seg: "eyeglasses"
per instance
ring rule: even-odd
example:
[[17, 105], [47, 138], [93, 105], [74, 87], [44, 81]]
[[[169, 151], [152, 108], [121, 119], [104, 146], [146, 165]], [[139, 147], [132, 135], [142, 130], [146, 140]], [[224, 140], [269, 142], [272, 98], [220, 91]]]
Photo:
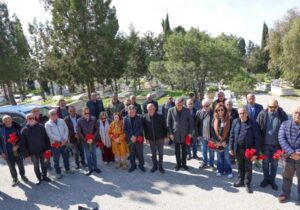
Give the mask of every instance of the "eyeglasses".
[[278, 107], [276, 106], [268, 106], [268, 108], [272, 109], [276, 109]]
[[224, 112], [224, 109], [218, 109], [217, 112]]
[[242, 112], [237, 114], [241, 115], [245, 115], [247, 113], [245, 112]]
[[105, 117], [103, 118], [100, 119], [102, 120], [106, 120], [108, 118]]
[[89, 112], [85, 112], [84, 115], [89, 115], [90, 113]]
[[53, 116], [57, 115], [57, 113], [51, 113], [51, 116]]
[[294, 112], [295, 115], [300, 115], [300, 112]]
[[33, 117], [31, 117], [27, 119], [30, 120], [28, 121], [35, 120], [35, 118]]

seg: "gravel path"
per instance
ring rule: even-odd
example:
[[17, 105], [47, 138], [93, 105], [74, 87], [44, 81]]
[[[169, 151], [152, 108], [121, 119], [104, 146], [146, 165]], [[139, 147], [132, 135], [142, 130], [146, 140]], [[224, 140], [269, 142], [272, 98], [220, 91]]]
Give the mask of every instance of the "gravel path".
[[[203, 170], [198, 170], [199, 161], [195, 160], [188, 161], [190, 172], [183, 171], [175, 172], [173, 169], [175, 165], [175, 158], [173, 148], [169, 146], [165, 146], [165, 165], [166, 173], [161, 175], [158, 171], [152, 175], [149, 171], [151, 167], [150, 153], [148, 145], [145, 148], [145, 156], [147, 172], [145, 174], [138, 169], [131, 174], [125, 171], [115, 169], [113, 165], [103, 165], [99, 159], [100, 166], [103, 171], [103, 174], [93, 174], [90, 178], [84, 175], [85, 170], [79, 170], [73, 175], [65, 175], [62, 180], [52, 182], [51, 184], [43, 183], [39, 186], [35, 186], [36, 179], [33, 170], [32, 164], [26, 161], [26, 172], [28, 177], [32, 182], [28, 185], [22, 183], [13, 189], [10, 185], [11, 181], [7, 166], [1, 160], [0, 165], [0, 210], [16, 210], [57, 209], [77, 209], [78, 205], [93, 208], [97, 206], [101, 209], [105, 210], [116, 209], [128, 209], [132, 210], [137, 209], [162, 209], [177, 210], [187, 209], [191, 210], [195, 209], [254, 210], [287, 210], [300, 209], [299, 203], [297, 205], [296, 183], [294, 178], [293, 193], [291, 201], [285, 204], [278, 204], [276, 197], [281, 191], [274, 191], [269, 187], [263, 189], [258, 186], [262, 178], [261, 170], [254, 169], [253, 184], [254, 192], [251, 196], [242, 188], [236, 189], [232, 185], [236, 178], [236, 169], [234, 166], [234, 179], [230, 180], [226, 176], [217, 178], [215, 172], [209, 169]], [[279, 174], [277, 178], [277, 182], [281, 187], [281, 177]], [[54, 175], [52, 171], [49, 177], [53, 178]], [[72, 160], [72, 165], [74, 168], [74, 163]]]

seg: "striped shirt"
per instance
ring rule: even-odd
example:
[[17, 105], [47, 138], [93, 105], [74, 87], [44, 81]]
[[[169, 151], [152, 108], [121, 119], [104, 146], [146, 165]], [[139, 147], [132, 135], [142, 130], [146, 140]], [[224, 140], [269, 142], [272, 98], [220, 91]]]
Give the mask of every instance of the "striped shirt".
[[280, 145], [286, 154], [290, 155], [295, 152], [300, 152], [300, 125], [297, 125], [293, 120], [290, 120], [283, 122], [280, 127], [278, 136]]

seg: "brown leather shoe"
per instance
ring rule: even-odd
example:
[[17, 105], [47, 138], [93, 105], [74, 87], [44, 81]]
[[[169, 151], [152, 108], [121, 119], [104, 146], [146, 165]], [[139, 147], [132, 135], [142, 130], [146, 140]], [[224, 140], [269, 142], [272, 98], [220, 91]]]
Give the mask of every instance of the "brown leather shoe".
[[278, 201], [281, 203], [285, 203], [288, 199], [288, 197], [284, 195], [280, 195], [278, 198]]

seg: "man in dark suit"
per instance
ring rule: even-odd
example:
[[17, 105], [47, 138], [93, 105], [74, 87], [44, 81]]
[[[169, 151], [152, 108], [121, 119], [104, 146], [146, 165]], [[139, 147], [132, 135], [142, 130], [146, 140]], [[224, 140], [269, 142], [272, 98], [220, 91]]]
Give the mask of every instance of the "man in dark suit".
[[[158, 168], [161, 173], [165, 172], [162, 165], [163, 161], [163, 156], [164, 142], [167, 136], [167, 131], [165, 118], [160, 114], [157, 113], [153, 104], [148, 104], [147, 107], [148, 112], [144, 117], [143, 119], [145, 135], [146, 140], [149, 141], [152, 155], [152, 159], [153, 167], [150, 172], [152, 173], [156, 171]], [[157, 159], [157, 152], [158, 150], [159, 161], [158, 163]]]
[[133, 172], [137, 167], [135, 159], [138, 158], [139, 162], [139, 167], [141, 171], [145, 172], [144, 164], [143, 147], [143, 122], [141, 116], [137, 115], [137, 111], [135, 106], [131, 104], [128, 108], [128, 114], [124, 119], [124, 128], [123, 128], [126, 135], [126, 140], [129, 145], [130, 155], [130, 160], [131, 166], [128, 172]]
[[184, 99], [182, 98], [178, 98], [175, 103], [175, 107], [169, 109], [167, 117], [167, 126], [169, 131], [170, 137], [175, 143], [175, 148], [176, 162], [177, 164], [175, 168], [176, 171], [180, 170], [181, 166], [184, 170], [189, 170], [189, 169], [186, 164], [186, 157], [187, 155], [185, 139], [189, 136], [189, 138], [192, 138], [193, 126], [193, 120], [190, 113], [188, 109], [184, 107], [183, 106]]
[[142, 114], [142, 110], [141, 105], [136, 102], [136, 96], [135, 95], [131, 95], [130, 98], [131, 104], [135, 106], [136, 108], [137, 106], [137, 114], [143, 115]]
[[[85, 162], [84, 154], [83, 145], [82, 139], [80, 139], [76, 129], [78, 118], [79, 120], [81, 116], [77, 114], [76, 113], [76, 109], [74, 106], [70, 106], [68, 109], [68, 111], [69, 115], [64, 119], [68, 128], [69, 132], [69, 141], [72, 145], [75, 159], [76, 166], [76, 170], [80, 168], [80, 162], [83, 167], [85, 167], [87, 166]], [[81, 160], [79, 163], [79, 156]]]
[[186, 104], [189, 111], [193, 120], [193, 135], [191, 145], [187, 146], [188, 160], [195, 159], [199, 159], [199, 156], [198, 158], [197, 153], [198, 141], [196, 137], [195, 139], [195, 126], [196, 118], [197, 108], [196, 110], [194, 102], [192, 98], [189, 99], [188, 98]]
[[[245, 186], [248, 193], [252, 193], [251, 183], [252, 177], [252, 161], [259, 155], [260, 147], [260, 133], [258, 125], [255, 121], [251, 120], [248, 116], [247, 108], [243, 107], [238, 110], [239, 118], [234, 120], [232, 126], [230, 133], [229, 142], [230, 155], [236, 156], [238, 165], [238, 174], [239, 178], [237, 182], [234, 183], [234, 187], [240, 187]], [[246, 149], [251, 149], [249, 148], [253, 148], [257, 151], [254, 158], [251, 160], [245, 157], [245, 153]]]
[[247, 97], [247, 104], [246, 106], [248, 113], [250, 119], [256, 121], [258, 114], [263, 110], [263, 106], [259, 104], [255, 103], [255, 95], [253, 94], [248, 94]]
[[104, 107], [103, 103], [101, 99], [97, 99], [97, 94], [98, 93], [95, 92], [91, 93], [91, 100], [87, 102], [86, 106], [88, 107], [90, 111], [90, 115], [95, 117], [97, 119], [99, 118], [99, 114], [103, 111], [104, 111]]
[[143, 104], [143, 110], [145, 115], [147, 112], [147, 105], [150, 103], [154, 104], [154, 105], [157, 111], [158, 109], [158, 105], [157, 101], [155, 101], [153, 100], [153, 96], [149, 93], [148, 95], [147, 93], [146, 99]]

